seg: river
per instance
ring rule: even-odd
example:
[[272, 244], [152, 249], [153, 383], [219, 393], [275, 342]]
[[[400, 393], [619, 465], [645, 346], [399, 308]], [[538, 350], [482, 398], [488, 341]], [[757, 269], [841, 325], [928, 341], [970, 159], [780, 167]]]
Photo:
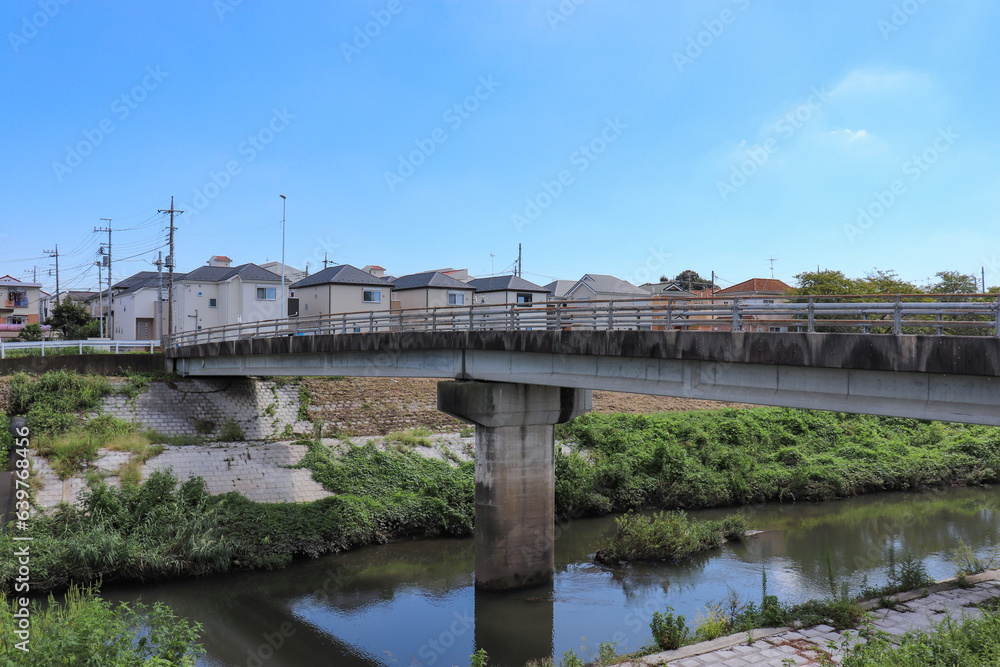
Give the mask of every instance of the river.
[[[891, 544], [898, 556], [909, 552], [922, 560], [935, 580], [955, 575], [955, 567], [947, 558], [960, 539], [980, 553], [991, 552], [1000, 528], [1000, 489], [952, 488], [921, 493], [878, 494], [822, 504], [786, 503], [744, 508], [755, 528], [764, 532], [743, 543], [728, 544], [682, 565], [638, 565], [614, 569], [594, 565], [591, 555], [614, 528], [614, 518], [582, 519], [559, 525], [556, 547], [556, 575], [552, 586], [499, 594], [480, 593], [474, 590], [472, 539], [397, 542], [299, 562], [285, 570], [236, 573], [217, 577], [150, 585], [105, 587], [102, 595], [111, 600], [165, 601], [180, 615], [203, 623], [206, 654], [199, 666], [313, 666], [468, 665], [472, 651], [485, 647], [493, 665], [522, 666], [526, 660], [574, 650], [587, 660], [601, 641], [617, 641], [618, 652], [632, 651], [652, 642], [648, 624], [653, 611], [672, 607], [694, 626], [707, 605], [735, 593], [743, 600], [761, 600], [762, 571], [766, 571], [768, 592], [789, 603], [829, 595], [831, 575], [837, 588], [845, 581], [857, 593], [865, 575], [874, 586], [885, 582], [886, 557]], [[718, 518], [734, 509], [691, 511], [696, 518]]]

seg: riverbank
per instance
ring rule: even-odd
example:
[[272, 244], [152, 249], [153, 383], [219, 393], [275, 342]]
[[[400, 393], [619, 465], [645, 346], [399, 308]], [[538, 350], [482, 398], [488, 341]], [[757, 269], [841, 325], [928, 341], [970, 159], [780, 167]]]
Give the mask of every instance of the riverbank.
[[945, 618], [960, 622], [966, 619], [979, 619], [984, 615], [979, 605], [1000, 599], [1000, 569], [967, 576], [960, 586], [955, 579], [944, 580], [926, 588], [897, 594], [882, 600], [871, 600], [861, 605], [871, 614], [869, 624], [862, 630], [839, 630], [824, 624], [807, 627], [762, 628], [748, 633], [741, 633], [615, 663], [613, 667], [730, 667], [746, 665], [758, 665], [762, 667], [783, 667], [787, 665], [827, 665], [843, 663], [845, 657], [852, 656], [856, 664], [867, 664], [858, 654], [861, 645], [883, 632], [894, 645], [907, 633], [934, 633]]
[[[81, 507], [57, 509], [33, 519], [37, 551], [52, 551], [49, 570], [38, 570], [40, 590], [99, 579], [154, 579], [258, 567], [281, 567], [297, 556], [314, 556], [403, 537], [465, 536], [471, 534], [474, 514], [474, 470], [471, 433], [445, 435], [412, 429], [381, 438], [246, 444], [220, 443], [197, 447], [172, 445], [143, 465], [139, 475], [148, 481], [140, 488], [92, 473], [68, 484], [80, 490]], [[993, 483], [1000, 472], [1000, 429], [776, 408], [726, 409], [655, 415], [586, 415], [557, 429], [564, 441], [555, 456], [556, 513], [564, 520], [651, 507], [665, 509], [743, 506], [768, 501], [825, 500], [879, 491]], [[161, 517], [140, 501], [150, 480], [157, 481], [150, 497], [175, 506]], [[188, 534], [195, 525], [211, 538], [158, 542], [161, 530]], [[64, 500], [67, 481], [52, 481], [39, 490], [39, 497]], [[85, 535], [115, 544], [91, 562], [93, 543]], [[0, 587], [9, 589], [14, 572], [1, 568]], [[156, 532], [132, 518], [145, 515], [159, 524]], [[198, 501], [182, 501], [186, 492]], [[6, 530], [0, 542], [12, 539]]]

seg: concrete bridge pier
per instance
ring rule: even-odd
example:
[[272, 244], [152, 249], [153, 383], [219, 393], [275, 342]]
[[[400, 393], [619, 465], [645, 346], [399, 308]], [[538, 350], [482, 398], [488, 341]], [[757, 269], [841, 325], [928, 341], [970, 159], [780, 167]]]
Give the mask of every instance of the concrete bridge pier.
[[438, 383], [438, 410], [476, 425], [475, 479], [475, 574], [477, 587], [486, 590], [504, 590], [550, 583], [554, 574], [554, 424], [567, 421], [590, 410], [592, 406], [592, 390], [498, 382], [454, 381]]

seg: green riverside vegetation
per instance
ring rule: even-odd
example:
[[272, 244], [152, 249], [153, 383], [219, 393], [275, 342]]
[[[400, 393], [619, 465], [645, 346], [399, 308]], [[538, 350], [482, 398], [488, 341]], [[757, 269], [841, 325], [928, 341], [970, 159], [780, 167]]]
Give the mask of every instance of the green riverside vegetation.
[[659, 561], [677, 563], [703, 551], [718, 548], [726, 540], [742, 541], [747, 536], [749, 528], [746, 518], [739, 513], [720, 521], [692, 521], [683, 511], [657, 512], [652, 516], [628, 514], [616, 520], [616, 531], [606, 545], [597, 551], [595, 558], [598, 562], [613, 565], [628, 561]]

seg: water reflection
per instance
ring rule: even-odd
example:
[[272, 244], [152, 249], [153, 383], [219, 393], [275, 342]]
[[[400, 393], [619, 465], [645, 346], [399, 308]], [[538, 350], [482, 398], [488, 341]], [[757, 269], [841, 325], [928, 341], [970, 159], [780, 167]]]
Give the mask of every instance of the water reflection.
[[[302, 562], [282, 571], [240, 573], [214, 578], [146, 586], [107, 588], [104, 595], [113, 599], [163, 600], [180, 614], [204, 624], [207, 655], [200, 665], [294, 666], [324, 664], [369, 667], [375, 665], [465, 665], [476, 647], [488, 650], [492, 664], [518, 666], [528, 660], [574, 649], [585, 656], [585, 646], [595, 655], [599, 641], [617, 641], [619, 651], [634, 650], [648, 643], [651, 612], [671, 606], [693, 623], [708, 603], [724, 600], [731, 591], [745, 600], [760, 600], [762, 568], [767, 570], [768, 592], [790, 602], [828, 595], [830, 575], [857, 591], [864, 575], [874, 585], [884, 582], [885, 553], [891, 543], [899, 556], [908, 551], [922, 559], [935, 579], [955, 573], [946, 556], [961, 539], [981, 553], [995, 544], [1000, 520], [1000, 490], [948, 489], [924, 494], [885, 494], [820, 505], [802, 504], [771, 505], [746, 509], [761, 534], [747, 543], [729, 545], [679, 566], [642, 564], [612, 569], [596, 565], [589, 558], [614, 527], [613, 518], [575, 521], [563, 527], [556, 545], [557, 573], [552, 586], [501, 594], [474, 591], [472, 540], [405, 541]], [[714, 518], [733, 510], [692, 512], [697, 518]]]

